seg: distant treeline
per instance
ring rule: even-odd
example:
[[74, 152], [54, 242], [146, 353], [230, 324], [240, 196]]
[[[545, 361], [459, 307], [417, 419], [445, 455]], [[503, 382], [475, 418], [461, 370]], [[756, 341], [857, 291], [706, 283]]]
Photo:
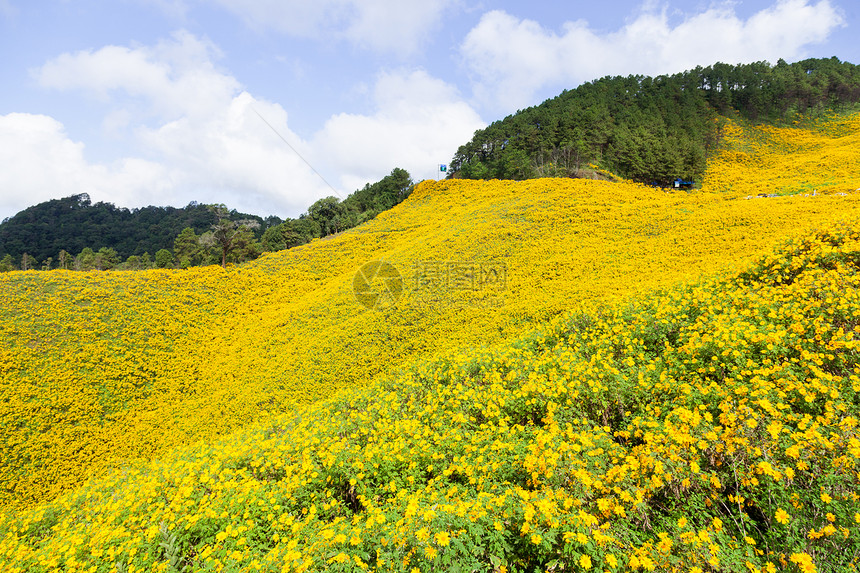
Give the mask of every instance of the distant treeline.
[[223, 205], [205, 205], [192, 202], [184, 208], [156, 207], [129, 210], [102, 202], [93, 204], [86, 193], [48, 201], [27, 209], [0, 224], [0, 271], [62, 268], [71, 270], [168, 268], [244, 262], [259, 257], [263, 252], [282, 250], [353, 227], [396, 205], [408, 196], [413, 186], [409, 172], [396, 167], [390, 175], [351, 194], [343, 202], [334, 196], [320, 199], [298, 218], [285, 220], [272, 216], [264, 218], [229, 210]]
[[667, 185], [676, 178], [691, 180], [700, 178], [705, 169], [707, 156], [719, 141], [720, 115], [735, 114], [754, 122], [779, 123], [792, 119], [798, 114], [816, 114], [855, 106], [860, 99], [860, 67], [835, 59], [810, 59], [790, 64], [781, 59], [774, 67], [765, 61], [746, 65], [717, 64], [673, 75], [654, 77], [641, 76], [608, 77], [584, 84], [538, 105], [518, 112], [477, 131], [472, 140], [459, 148], [451, 162], [450, 177], [481, 179], [523, 179], [547, 176], [593, 176], [603, 170], [640, 182]]
[[[97, 250], [104, 247], [115, 250], [116, 256], [124, 260], [130, 256], [142, 256], [146, 253], [153, 254], [162, 249], [171, 249], [175, 238], [184, 228], [189, 227], [201, 234], [218, 221], [216, 213], [206, 205], [193, 202], [182, 208], [151, 206], [133, 209], [121, 208], [106, 202], [93, 203], [86, 193], [50, 200], [28, 208], [0, 224], [0, 258], [9, 254], [16, 262], [26, 253], [39, 262], [58, 255], [60, 251], [79, 253], [88, 247]], [[283, 221], [276, 217], [264, 218], [232, 211], [227, 216], [233, 220], [256, 220], [259, 224], [258, 239], [267, 227], [279, 225]]]

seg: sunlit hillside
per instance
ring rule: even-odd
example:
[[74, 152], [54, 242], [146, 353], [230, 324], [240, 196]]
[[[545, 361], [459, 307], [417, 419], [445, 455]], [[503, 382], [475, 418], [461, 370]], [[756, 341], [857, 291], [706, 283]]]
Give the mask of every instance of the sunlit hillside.
[[[402, 204], [354, 230], [236, 267], [134, 272], [13, 272], [0, 275], [0, 376], [0, 484], [7, 513], [0, 517], [0, 559], [23, 568], [110, 571], [161, 563], [161, 570], [240, 570], [296, 568], [448, 568], [473, 554], [469, 569], [528, 570], [539, 567], [672, 567], [694, 562], [717, 569], [723, 552], [741, 565], [749, 545], [754, 564], [779, 558], [765, 547], [779, 531], [754, 533], [740, 518], [738, 527], [677, 519], [683, 492], [713, 519], [715, 503], [743, 505], [754, 478], [785, 484], [770, 514], [812, 507], [826, 543], [851, 525], [857, 500], [856, 374], [856, 273], [860, 175], [850, 149], [860, 150], [860, 115], [783, 131], [726, 124], [726, 151], [714, 160], [702, 192], [668, 191], [627, 183], [559, 179], [425, 182]], [[826, 484], [785, 469], [794, 447], [805, 448], [802, 463], [832, 480]], [[808, 237], [818, 228], [831, 234], [799, 243], [752, 268], [751, 263], [791, 237]], [[680, 287], [743, 269], [748, 274], [698, 287]], [[834, 501], [838, 512], [812, 506], [812, 493]], [[782, 560], [806, 572], [808, 553]], [[741, 473], [730, 492], [724, 486], [728, 469]], [[804, 365], [789, 368], [780, 356], [785, 350]], [[794, 483], [806, 485], [803, 499], [793, 497]], [[546, 334], [515, 342], [540, 327]], [[89, 475], [96, 481], [73, 494]]]
[[173, 451], [156, 463], [126, 466], [48, 504], [0, 516], [0, 563], [5, 571], [105, 571], [546, 571], [856, 571], [860, 549], [860, 439], [860, 265], [860, 224], [856, 220], [789, 243], [728, 278], [680, 288], [598, 312], [567, 314], [528, 336], [487, 350], [452, 350], [432, 360], [420, 360], [398, 375], [333, 399], [294, 410], [220, 440]]
[[[0, 274], [3, 398], [0, 422], [3, 503], [27, 504], [48, 498], [125, 459], [158, 456], [177, 445], [211, 437], [290, 408], [292, 403], [313, 401], [395, 369], [413, 357], [452, 347], [487, 346], [525, 331], [561, 311], [620, 298], [712, 274], [744, 263], [782, 238], [857, 212], [859, 199], [853, 194], [744, 200], [734, 194], [670, 192], [632, 184], [548, 179], [523, 182], [425, 181], [405, 203], [350, 232], [224, 271], [217, 267], [176, 271]], [[750, 142], [758, 157], [737, 167], [746, 194], [784, 188], [794, 165], [804, 166], [796, 181], [811, 180], [813, 166], [822, 182], [840, 174], [839, 190], [860, 187], [860, 172], [846, 170], [845, 148], [860, 148], [857, 116], [837, 129], [797, 131], [794, 156]], [[378, 260], [390, 262], [403, 276], [402, 298], [370, 310], [356, 300], [353, 277], [365, 263]], [[478, 272], [500, 270], [503, 279], [491, 284], [461, 284], [473, 264]], [[728, 178], [727, 155], [717, 162], [721, 179]], [[433, 290], [425, 283], [451, 281]], [[782, 171], [772, 165], [780, 160], [788, 167]]]
[[860, 116], [855, 114], [797, 121], [798, 126], [793, 128], [766, 126], [752, 127], [729, 121], [723, 125], [722, 153], [710, 161], [704, 184], [707, 189], [740, 197], [760, 194], [831, 193], [850, 193], [859, 189], [860, 155], [857, 148], [860, 131]]

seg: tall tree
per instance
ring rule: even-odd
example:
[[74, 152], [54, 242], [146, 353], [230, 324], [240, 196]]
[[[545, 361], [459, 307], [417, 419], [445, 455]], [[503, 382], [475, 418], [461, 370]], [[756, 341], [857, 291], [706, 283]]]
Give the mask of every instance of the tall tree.
[[86, 271], [95, 268], [96, 260], [95, 253], [92, 248], [85, 246], [77, 256], [74, 263], [75, 270], [82, 271]]
[[132, 255], [127, 258], [125, 263], [125, 267], [130, 270], [138, 270], [141, 268], [141, 264], [140, 257], [136, 255]]
[[173, 254], [169, 250], [165, 249], [161, 249], [155, 253], [155, 261], [156, 267], [161, 268], [172, 268], [174, 260]]
[[58, 257], [58, 268], [63, 269], [68, 269], [71, 262], [72, 262], [73, 258], [68, 252], [64, 250], [60, 250]]
[[22, 254], [21, 263], [21, 270], [25, 271], [33, 269], [36, 264], [36, 259], [27, 253], [26, 252]]
[[201, 264], [204, 258], [205, 252], [200, 243], [200, 239], [192, 227], [186, 227], [177, 237], [174, 241], [173, 250], [178, 263], [181, 268], [185, 268]]
[[308, 216], [318, 224], [321, 230], [322, 236], [340, 232], [350, 227], [350, 213], [348, 208], [336, 197], [330, 196], [318, 200], [308, 208]]
[[225, 206], [221, 205], [214, 205], [210, 207], [218, 218], [218, 222], [211, 226], [212, 231], [207, 240], [215, 245], [220, 250], [222, 267], [226, 267], [228, 255], [240, 246], [244, 239], [241, 233], [255, 229], [259, 227], [259, 222], [251, 219], [247, 219], [236, 221], [230, 220]]
[[[609, 77], [586, 83], [535, 106], [518, 112], [477, 131], [472, 139], [458, 149], [451, 162], [449, 177], [514, 179], [552, 174], [579, 176], [581, 166], [591, 163], [621, 176], [648, 183], [680, 177], [691, 180], [704, 172], [707, 157], [719, 142], [719, 114], [737, 113], [751, 120], [784, 123], [793, 120], [796, 113], [820, 114], [826, 110], [852, 109], [860, 100], [860, 66], [833, 59], [808, 59], [790, 65], [781, 59], [775, 66], [762, 62], [734, 66], [722, 63], [669, 76], [647, 77], [643, 76]], [[559, 170], [559, 159], [565, 167]]]
[[114, 249], [107, 247], [101, 247], [95, 256], [95, 267], [100, 270], [109, 270], [116, 266], [120, 261], [119, 255], [117, 253]]
[[11, 255], [7, 254], [0, 260], [0, 272], [7, 272], [11, 271], [16, 270], [16, 265], [15, 267], [14, 261]]
[[[65, 198], [47, 201], [26, 209], [0, 224], [0, 256], [10, 253], [17, 262], [25, 251], [40, 261], [57, 254], [61, 250], [77, 254], [85, 247], [98, 248], [103, 246], [114, 249], [122, 260], [133, 254], [140, 256], [144, 252], [153, 253], [162, 248], [171, 249], [176, 236], [185, 228], [190, 227], [198, 234], [207, 230], [218, 218], [204, 205], [192, 203], [182, 208], [152, 206], [131, 210], [117, 207], [109, 203], [92, 203], [88, 195], [80, 194]], [[281, 220], [275, 216], [264, 219], [231, 211], [228, 216], [232, 220], [254, 219], [261, 223], [260, 231], [254, 233], [258, 239], [265, 227], [280, 224]]]

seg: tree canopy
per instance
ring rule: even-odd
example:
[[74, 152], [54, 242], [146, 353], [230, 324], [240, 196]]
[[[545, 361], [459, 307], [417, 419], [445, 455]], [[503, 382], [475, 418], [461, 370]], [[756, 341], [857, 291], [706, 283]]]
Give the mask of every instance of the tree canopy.
[[[201, 234], [218, 221], [218, 216], [205, 205], [193, 202], [182, 208], [152, 206], [136, 209], [119, 208], [110, 203], [100, 202], [93, 204], [89, 196], [84, 193], [60, 199], [50, 200], [28, 208], [0, 224], [0, 256], [8, 254], [18, 263], [25, 252], [38, 261], [57, 256], [62, 249], [70, 253], [79, 253], [86, 247], [97, 250], [103, 247], [112, 248], [123, 261], [134, 254], [139, 257], [146, 253], [154, 253], [162, 249], [172, 249], [175, 238], [188, 226]], [[267, 227], [279, 224], [283, 221], [276, 217], [263, 218], [234, 211], [227, 213], [227, 219], [235, 221], [249, 219], [257, 221], [260, 227], [257, 239]]]
[[320, 199], [310, 206], [307, 212], [297, 219], [289, 219], [280, 225], [269, 229], [263, 234], [262, 243], [267, 250], [278, 250], [309, 242], [312, 238], [325, 236], [343, 231], [371, 219], [381, 212], [390, 209], [405, 199], [410, 193], [414, 184], [409, 173], [402, 168], [394, 168], [389, 175], [374, 184], [367, 183], [364, 188], [357, 190], [342, 201], [333, 196]]
[[103, 201], [93, 205], [88, 194], [80, 194], [61, 199], [51, 200], [29, 208], [0, 223], [0, 271], [61, 268], [75, 270], [140, 269], [155, 266], [162, 268], [177, 266], [183, 268], [197, 265], [239, 263], [257, 258], [262, 252], [286, 249], [353, 227], [396, 205], [410, 194], [413, 183], [408, 171], [397, 168], [378, 182], [366, 185], [343, 200], [333, 197], [320, 198], [299, 218], [283, 220], [273, 215], [265, 218], [239, 213], [222, 205], [206, 205], [193, 202], [184, 208], [156, 207], [128, 210]]
[[854, 105], [860, 100], [860, 67], [833, 59], [810, 59], [790, 64], [780, 59], [776, 66], [763, 61], [744, 65], [718, 64], [673, 75], [608, 77], [587, 83], [533, 107], [518, 112], [477, 131], [472, 140], [460, 147], [451, 161], [450, 177], [481, 179], [524, 179], [543, 176], [590, 176], [603, 169], [636, 181], [666, 185], [676, 178], [696, 179], [704, 172], [707, 156], [719, 141], [720, 115], [737, 114], [751, 121], [778, 123], [792, 119], [797, 114], [813, 114]]

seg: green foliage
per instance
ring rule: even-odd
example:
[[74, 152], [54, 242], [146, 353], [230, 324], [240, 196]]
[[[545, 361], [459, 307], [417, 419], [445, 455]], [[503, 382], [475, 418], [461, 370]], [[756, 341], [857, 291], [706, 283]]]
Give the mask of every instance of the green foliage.
[[408, 197], [414, 185], [410, 175], [405, 169], [394, 168], [390, 174], [374, 184], [366, 184], [364, 188], [357, 190], [342, 201], [333, 196], [322, 198], [309, 207], [308, 212], [297, 219], [289, 219], [277, 227], [268, 228], [263, 234], [262, 246], [265, 251], [276, 251], [307, 243], [312, 239], [344, 231], [373, 218], [379, 213], [390, 209]]
[[174, 263], [173, 255], [170, 250], [165, 249], [161, 249], [155, 253], [155, 261], [156, 267], [161, 268], [169, 268], [173, 267], [173, 261]]
[[[0, 254], [7, 250], [10, 258], [0, 263], [0, 272], [17, 270], [16, 259], [21, 261], [21, 267], [49, 269], [53, 264], [53, 255], [58, 253], [57, 268], [78, 270], [143, 269], [153, 267], [149, 252], [173, 249], [170, 262], [164, 253], [156, 266], [187, 268], [193, 266], [253, 260], [265, 251], [277, 251], [307, 243], [314, 239], [351, 228], [402, 202], [411, 192], [413, 183], [407, 171], [396, 167], [388, 176], [353, 193], [342, 202], [335, 197], [320, 198], [300, 218], [283, 220], [272, 216], [265, 219], [228, 210], [224, 205], [201, 205], [193, 202], [183, 209], [150, 207], [135, 210], [119, 209], [108, 203], [92, 204], [88, 195], [82, 194], [43, 203], [24, 211], [0, 224]], [[66, 249], [82, 249], [74, 260]], [[36, 257], [22, 254], [25, 248], [38, 253]], [[93, 244], [109, 244], [94, 252]], [[44, 260], [39, 268], [37, 260]]]
[[25, 252], [21, 257], [21, 267], [20, 265], [21, 270], [34, 270], [36, 263], [36, 259], [27, 253]]
[[309, 218], [318, 224], [323, 236], [339, 232], [354, 226], [352, 214], [346, 206], [333, 196], [330, 196], [317, 201], [309, 207], [307, 213]]
[[0, 260], [0, 272], [6, 272], [11, 271], [16, 269], [13, 259], [11, 255], [7, 254]]
[[170, 531], [166, 523], [162, 522], [159, 528], [159, 532], [161, 539], [159, 546], [163, 553], [163, 558], [167, 563], [167, 570], [171, 573], [182, 573], [188, 570], [188, 565], [183, 565], [182, 546], [181, 542], [177, 533]]
[[390, 174], [374, 184], [366, 184], [365, 187], [352, 193], [344, 202], [347, 208], [357, 214], [371, 213], [373, 214], [364, 218], [371, 218], [380, 212], [388, 210], [402, 201], [408, 196], [413, 184], [410, 174], [406, 170], [399, 168], [394, 168]]
[[141, 259], [137, 255], [133, 255], [128, 257], [125, 264], [126, 268], [130, 270], [141, 270]]
[[261, 242], [262, 246], [265, 251], [277, 251], [290, 248], [310, 242], [311, 239], [319, 235], [319, 226], [306, 216], [298, 219], [290, 219], [282, 224], [275, 227], [271, 227], [264, 232]]
[[211, 231], [201, 236], [199, 243], [219, 253], [221, 265], [226, 268], [227, 260], [241, 262], [255, 258], [262, 252], [251, 231], [259, 227], [259, 223], [252, 219], [247, 219], [236, 221], [227, 218], [228, 213], [224, 205], [216, 205], [209, 208], [218, 216], [218, 221], [211, 226]]
[[85, 271], [91, 270], [95, 268], [96, 260], [95, 253], [91, 247], [85, 247], [74, 260], [74, 270]]
[[[101, 202], [93, 204], [87, 194], [78, 194], [66, 198], [47, 201], [31, 207], [0, 223], [0, 255], [9, 254], [18, 262], [25, 251], [39, 262], [57, 256], [60, 251], [80, 252], [86, 247], [97, 249], [104, 247], [113, 249], [121, 261], [130, 256], [172, 248], [175, 239], [183, 229], [191, 227], [198, 234], [208, 229], [217, 219], [207, 206], [193, 202], [183, 208], [153, 206], [130, 210], [116, 207], [110, 203]], [[253, 219], [261, 225], [255, 237], [259, 237], [266, 228], [280, 224], [282, 220], [276, 217], [262, 218], [232, 211], [225, 215], [231, 220]]]
[[608, 77], [587, 83], [536, 106], [520, 111], [476, 132], [472, 140], [458, 149], [452, 161], [449, 176], [476, 179], [522, 179], [547, 176], [584, 176], [594, 172], [583, 170], [590, 164], [639, 182], [667, 185], [678, 176], [686, 180], [699, 179], [704, 171], [708, 154], [719, 143], [719, 114], [738, 114], [753, 121], [780, 122], [794, 119], [797, 114], [819, 114], [826, 110], [854, 106], [860, 99], [860, 67], [832, 58], [806, 60], [792, 64], [780, 60], [774, 67], [765, 62], [733, 66], [721, 63], [669, 76], [648, 77], [644, 76]]
[[174, 241], [173, 248], [174, 254], [180, 267], [185, 268], [202, 264], [205, 258], [205, 250], [200, 244], [198, 236], [191, 227], [186, 227], [177, 237]]
[[98, 270], [106, 270], [114, 268], [120, 261], [119, 255], [114, 249], [107, 247], [103, 247], [95, 254], [95, 265]]
[[60, 250], [58, 257], [58, 268], [63, 269], [69, 269], [73, 261], [73, 257], [65, 250]]

